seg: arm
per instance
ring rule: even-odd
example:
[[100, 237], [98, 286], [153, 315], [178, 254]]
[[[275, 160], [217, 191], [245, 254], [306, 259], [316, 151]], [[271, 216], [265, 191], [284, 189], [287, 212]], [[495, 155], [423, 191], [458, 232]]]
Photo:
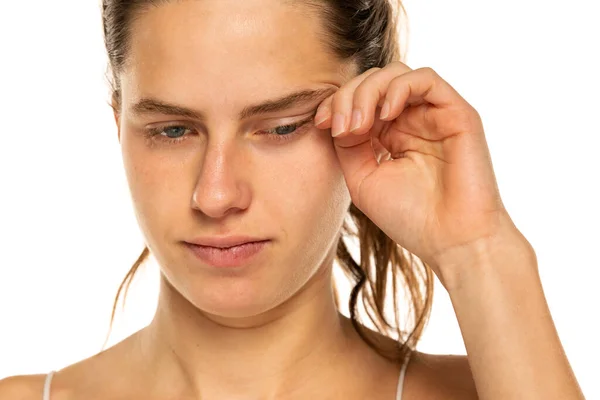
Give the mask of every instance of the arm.
[[566, 400], [584, 399], [559, 339], [542, 289], [535, 252], [526, 239], [515, 228], [493, 240], [481, 241], [474, 245], [455, 252], [444, 260], [446, 270], [454, 271], [453, 275], [445, 280], [466, 346], [469, 362], [480, 399], [500, 400], [519, 399], [555, 399]]
[[[451, 85], [429, 67], [413, 69], [398, 60], [378, 69], [372, 69], [352, 79], [321, 104], [315, 118], [320, 129], [331, 129], [335, 148], [353, 203], [391, 239], [429, 265], [449, 292], [462, 332], [479, 397], [487, 400], [536, 399], [583, 399], [582, 395], [558, 338], [540, 283], [535, 252], [511, 221], [500, 196], [481, 116]], [[382, 161], [377, 158], [372, 143], [375, 137], [390, 157]]]

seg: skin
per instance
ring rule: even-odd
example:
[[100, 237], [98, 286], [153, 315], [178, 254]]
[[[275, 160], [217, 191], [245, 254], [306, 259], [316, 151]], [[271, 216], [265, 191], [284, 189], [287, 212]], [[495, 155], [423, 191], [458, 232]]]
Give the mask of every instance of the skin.
[[[328, 133], [308, 125], [298, 130], [299, 134], [285, 142], [264, 131], [310, 118], [326, 95], [285, 110], [239, 119], [243, 107], [281, 97], [298, 90], [339, 88], [348, 77], [345, 66], [333, 60], [318, 44], [319, 25], [309, 18], [297, 19], [298, 12], [275, 1], [258, 8], [256, 2], [236, 2], [178, 2], [150, 11], [133, 26], [132, 54], [121, 78], [122, 96], [121, 114], [117, 116], [125, 166], [139, 223], [151, 250], [162, 267], [163, 279], [157, 315], [151, 325], [140, 335], [140, 347], [158, 369], [146, 372], [170, 375], [163, 388], [178, 387], [177, 395], [208, 398], [277, 398], [312, 393], [338, 375], [332, 373], [347, 362], [338, 355], [348, 352], [347, 330], [334, 307], [330, 288], [332, 255], [350, 198]], [[194, 259], [181, 243], [199, 236], [248, 235], [272, 240], [259, 257], [241, 271], [217, 270]], [[147, 97], [201, 111], [205, 120], [176, 118], [157, 112], [134, 112], [134, 105]], [[184, 121], [193, 127], [180, 143], [150, 142], [142, 134], [148, 126]], [[326, 363], [320, 383], [304, 386], [302, 382], [314, 374], [310, 366]]]
[[[162, 274], [158, 309], [151, 324], [110, 349], [59, 371], [52, 381], [52, 400], [81, 398], [206, 399], [334, 399], [395, 398], [400, 366], [381, 357], [358, 337], [347, 319], [336, 310], [331, 289], [331, 270], [340, 229], [351, 200], [329, 130], [316, 128], [312, 120], [288, 141], [277, 140], [273, 128], [313, 118], [321, 102], [356, 75], [356, 66], [336, 60], [322, 43], [323, 28], [315, 17], [305, 11], [276, 0], [176, 2], [151, 9], [135, 22], [128, 62], [120, 77], [122, 101], [115, 114], [124, 162], [138, 221], [150, 249], [161, 266]], [[261, 255], [245, 268], [233, 272], [212, 268], [193, 258], [181, 242], [200, 237], [241, 234], [272, 240]], [[471, 377], [463, 357], [448, 357], [447, 365], [436, 358], [415, 354], [409, 368], [405, 393], [420, 391], [407, 382], [412, 374], [424, 381], [446, 376], [451, 388], [461, 373], [468, 389]], [[325, 90], [318, 98], [279, 111], [238, 118], [243, 108], [301, 90]], [[150, 98], [203, 113], [203, 120], [135, 107], [141, 100]], [[43, 376], [14, 377], [4, 388], [36, 398], [42, 390]], [[143, 134], [150, 128], [162, 128], [169, 123], [187, 127], [182, 142], [166, 142], [165, 132], [151, 140]], [[392, 341], [373, 333], [390, 346]]]
[[[450, 85], [429, 68], [414, 70], [399, 62], [358, 75], [354, 66], [335, 60], [319, 39], [324, 33], [318, 18], [300, 7], [273, 0], [175, 2], [151, 10], [135, 21], [129, 62], [121, 75], [122, 101], [115, 113], [126, 171], [140, 227], [163, 272], [157, 313], [150, 325], [106, 351], [61, 370], [53, 379], [53, 399], [143, 398], [148, 399], [394, 399], [400, 366], [379, 356], [358, 337], [345, 317], [336, 311], [331, 288], [331, 266], [342, 222], [351, 201], [392, 239], [428, 263], [449, 292], [470, 358], [414, 353], [406, 377], [403, 399], [579, 399], [583, 397], [556, 334], [539, 280], [535, 252], [510, 219], [500, 199], [479, 115]], [[195, 260], [181, 243], [197, 237], [241, 233], [271, 240], [263, 252], [244, 268], [219, 271]], [[306, 89], [324, 89], [319, 98], [284, 109], [240, 118], [240, 112], [254, 104]], [[0, 397], [39, 398], [44, 376], [13, 377], [0, 382]], [[183, 141], [172, 143], [144, 137], [145, 130], [167, 124], [185, 125]], [[274, 128], [314, 117], [315, 122], [288, 141], [273, 141], [267, 134]], [[203, 118], [178, 115], [140, 100], [151, 98], [195, 110]], [[372, 333], [389, 346], [392, 341]], [[352, 118], [359, 109], [358, 125]]]

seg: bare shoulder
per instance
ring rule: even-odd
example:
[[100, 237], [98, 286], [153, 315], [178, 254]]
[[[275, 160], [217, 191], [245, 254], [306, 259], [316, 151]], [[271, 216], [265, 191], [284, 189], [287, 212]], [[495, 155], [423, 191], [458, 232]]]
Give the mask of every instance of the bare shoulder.
[[7, 377], [0, 380], [0, 399], [23, 400], [42, 400], [44, 383], [46, 375], [42, 374], [35, 375], [20, 375]]
[[404, 392], [407, 399], [450, 400], [454, 399], [469, 400], [478, 398], [470, 367], [466, 356], [458, 355], [437, 355], [418, 352], [414, 352], [407, 367]]
[[[137, 363], [133, 360], [131, 350], [134, 333], [111, 347], [91, 356], [56, 370], [51, 382], [51, 399], [56, 400], [85, 399], [97, 398], [114, 398], [114, 393], [122, 393], [130, 387], [136, 388], [137, 386], [131, 384], [131, 375], [125, 375], [125, 372], [130, 372]], [[0, 380], [0, 400], [43, 400], [44, 385], [48, 374], [32, 374], [11, 376]], [[115, 375], [122, 379], [114, 379]]]

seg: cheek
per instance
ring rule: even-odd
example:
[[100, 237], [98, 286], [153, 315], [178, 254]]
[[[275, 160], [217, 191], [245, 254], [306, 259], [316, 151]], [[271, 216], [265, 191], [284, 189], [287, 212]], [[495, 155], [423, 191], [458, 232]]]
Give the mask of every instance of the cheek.
[[[349, 205], [350, 199], [341, 168], [330, 137], [326, 133], [312, 136], [293, 149], [288, 152], [273, 164], [277, 166], [269, 175], [269, 179], [263, 182], [263, 190], [261, 196], [262, 200], [268, 203], [267, 210], [277, 210], [275, 217], [281, 220], [288, 220], [292, 219], [295, 226], [306, 226], [308, 231], [314, 228], [327, 230], [339, 221], [340, 215], [344, 215]], [[295, 229], [288, 225], [285, 229]]]
[[182, 162], [180, 158], [167, 155], [169, 153], [149, 150], [142, 141], [124, 132], [121, 143], [124, 167], [134, 207], [139, 223], [147, 235], [158, 232], [150, 226], [163, 226], [176, 209], [181, 208], [183, 198], [187, 193], [184, 186], [186, 181], [183, 175]]

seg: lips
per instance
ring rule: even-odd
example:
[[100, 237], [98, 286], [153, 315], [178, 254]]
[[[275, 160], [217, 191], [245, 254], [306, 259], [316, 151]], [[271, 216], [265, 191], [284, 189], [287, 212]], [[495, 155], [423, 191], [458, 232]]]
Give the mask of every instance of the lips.
[[[269, 240], [262, 240], [264, 241], [244, 242], [240, 244], [228, 247], [219, 247], [199, 245], [191, 243], [186, 243], [186, 246], [197, 259], [210, 266], [223, 268], [228, 267], [239, 267], [249, 265], [254, 258], [260, 254], [268, 244]], [[218, 244], [222, 246], [224, 242]]]
[[225, 248], [230, 248], [238, 246], [249, 243], [263, 242], [268, 239], [245, 236], [228, 236], [226, 237], [207, 237], [194, 239], [187, 242], [194, 245], [206, 247]]

